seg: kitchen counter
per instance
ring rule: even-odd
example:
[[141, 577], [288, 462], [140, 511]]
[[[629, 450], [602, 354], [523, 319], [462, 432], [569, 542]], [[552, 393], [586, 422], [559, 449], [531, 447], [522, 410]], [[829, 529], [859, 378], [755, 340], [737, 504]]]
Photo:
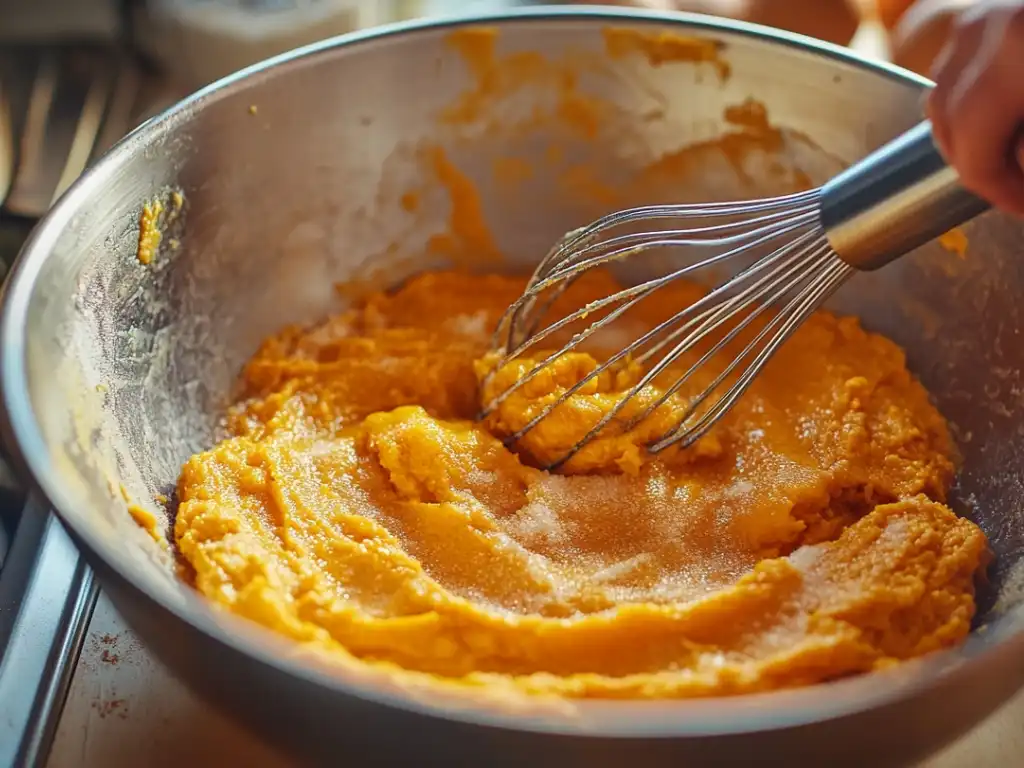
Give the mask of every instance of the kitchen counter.
[[[102, 594], [97, 604], [50, 755], [48, 768], [134, 767], [169, 768], [243, 765], [249, 768], [290, 768], [298, 764], [277, 752], [195, 697], [156, 662], [122, 621]], [[917, 768], [975, 768], [1024, 764], [1024, 693], [1020, 694], [977, 729]]]

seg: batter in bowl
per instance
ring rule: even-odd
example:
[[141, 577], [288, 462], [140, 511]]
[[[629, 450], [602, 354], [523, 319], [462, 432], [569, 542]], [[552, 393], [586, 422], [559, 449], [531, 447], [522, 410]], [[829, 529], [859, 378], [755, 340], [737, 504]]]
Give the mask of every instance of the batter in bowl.
[[[200, 592], [224, 608], [328, 653], [412, 677], [575, 697], [651, 698], [726, 695], [810, 684], [878, 669], [959, 643], [968, 633], [975, 608], [974, 584], [988, 557], [984, 534], [943, 505], [954, 474], [953, 447], [945, 422], [911, 374], [897, 345], [861, 329], [856, 320], [818, 312], [783, 347], [737, 406], [697, 445], [651, 458], [639, 446], [672, 422], [687, 402], [683, 391], [632, 432], [613, 432], [592, 443], [556, 475], [539, 469], [585, 433], [630, 382], [630, 370], [598, 379], [510, 450], [502, 440], [594, 366], [601, 347], [566, 358], [511, 397], [483, 423], [473, 421], [481, 402], [531, 365], [522, 360], [488, 377], [488, 337], [502, 312], [523, 290], [525, 279], [428, 272], [315, 328], [290, 328], [265, 342], [243, 372], [243, 394], [228, 420], [233, 437], [190, 459], [181, 474], [175, 538]], [[640, 305], [628, 333], [649, 327], [700, 295], [696, 286], [675, 285]], [[562, 297], [565, 306], [579, 306], [618, 289], [610, 275], [590, 272]]]

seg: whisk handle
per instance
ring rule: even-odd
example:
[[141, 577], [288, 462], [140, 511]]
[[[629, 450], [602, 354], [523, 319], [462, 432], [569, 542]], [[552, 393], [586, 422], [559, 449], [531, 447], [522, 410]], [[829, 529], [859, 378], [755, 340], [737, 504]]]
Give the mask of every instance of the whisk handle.
[[859, 270], [877, 269], [986, 211], [990, 205], [961, 186], [957, 173], [945, 161], [934, 142], [930, 121], [924, 121], [837, 176], [823, 187], [820, 208], [821, 221], [830, 244], [840, 258]]

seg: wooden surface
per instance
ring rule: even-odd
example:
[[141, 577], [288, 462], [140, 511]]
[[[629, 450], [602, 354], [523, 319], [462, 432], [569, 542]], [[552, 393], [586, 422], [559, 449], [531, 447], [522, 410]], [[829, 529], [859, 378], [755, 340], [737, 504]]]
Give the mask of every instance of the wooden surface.
[[[297, 764], [276, 752], [197, 699], [155, 662], [122, 622], [107, 600], [101, 595], [51, 753], [48, 768], [163, 768], [241, 766], [248, 768], [291, 768]], [[1024, 696], [1023, 692], [972, 733], [917, 768], [977, 768], [1024, 765]]]

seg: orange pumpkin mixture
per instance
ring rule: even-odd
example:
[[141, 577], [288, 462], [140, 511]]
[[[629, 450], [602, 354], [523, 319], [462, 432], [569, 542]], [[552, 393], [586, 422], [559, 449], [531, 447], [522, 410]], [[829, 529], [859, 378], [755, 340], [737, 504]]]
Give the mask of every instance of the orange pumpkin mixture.
[[[786, 344], [726, 419], [693, 447], [652, 458], [638, 447], [683, 409], [688, 392], [681, 392], [634, 432], [608, 435], [578, 454], [560, 475], [536, 469], [587, 430], [629, 382], [629, 375], [607, 376], [568, 402], [512, 452], [500, 439], [592, 368], [601, 348], [569, 357], [503, 404], [484, 424], [475, 422], [490, 332], [504, 309], [524, 288], [519, 278], [432, 272], [391, 293], [371, 295], [355, 309], [314, 328], [287, 330], [266, 342], [243, 372], [244, 396], [228, 420], [235, 436], [188, 461], [181, 475], [175, 537], [202, 593], [228, 610], [318, 649], [414, 677], [576, 697], [677, 697], [722, 695], [803, 685], [876, 669], [955, 644], [966, 637], [974, 611], [974, 580], [987, 556], [981, 530], [943, 506], [954, 472], [948, 428], [892, 342], [862, 330], [856, 320], [818, 313]], [[630, 333], [649, 326], [700, 294], [695, 286], [677, 285], [642, 305]], [[591, 272], [564, 295], [565, 306], [579, 306], [615, 289], [611, 277]], [[528, 360], [500, 370], [487, 387], [500, 389]]]

